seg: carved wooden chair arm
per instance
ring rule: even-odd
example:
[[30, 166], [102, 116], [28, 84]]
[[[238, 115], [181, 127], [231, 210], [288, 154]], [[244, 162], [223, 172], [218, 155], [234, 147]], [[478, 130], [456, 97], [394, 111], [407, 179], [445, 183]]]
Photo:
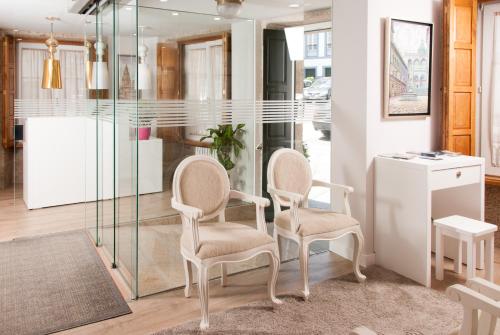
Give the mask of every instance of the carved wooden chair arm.
[[262, 207], [267, 207], [270, 205], [270, 201], [268, 199], [261, 197], [248, 194], [240, 191], [232, 190], [231, 190], [229, 195], [230, 199], [236, 199], [255, 203], [257, 206]]
[[[480, 310], [489, 314], [496, 317], [500, 317], [500, 305], [497, 301], [490, 298], [472, 289], [460, 284], [456, 284], [447, 288], [446, 295], [452, 300], [460, 303], [463, 305], [465, 313], [472, 313], [473, 310]], [[468, 316], [464, 314], [464, 323]]]
[[338, 184], [331, 183], [317, 180], [313, 180], [312, 185], [314, 187], [324, 187], [332, 189], [337, 189], [344, 192], [344, 206], [346, 215], [351, 216], [351, 212], [349, 200], [349, 194], [353, 193], [354, 192], [354, 188], [349, 186]]
[[199, 224], [198, 220], [203, 217], [203, 212], [201, 209], [191, 206], [180, 203], [173, 197], [171, 200], [171, 206], [175, 209], [181, 213], [181, 217], [183, 217], [186, 219], [182, 221], [187, 223], [183, 227], [191, 230], [193, 246], [193, 252], [196, 254], [199, 250], [200, 245], [199, 236]]
[[469, 288], [479, 293], [496, 301], [500, 301], [500, 286], [492, 282], [486, 280], [482, 278], [476, 278], [478, 277], [467, 280], [466, 285]]
[[171, 200], [171, 204], [172, 208], [173, 208], [180, 212], [187, 217], [191, 219], [196, 219], [196, 220], [200, 219], [203, 215], [203, 211], [201, 209], [191, 206], [180, 203], [175, 199], [173, 197]]
[[266, 227], [264, 208], [270, 205], [270, 201], [265, 198], [244, 193], [236, 190], [231, 190], [229, 196], [230, 199], [238, 199], [244, 201], [253, 202], [256, 206], [256, 212], [257, 230], [262, 232], [267, 233], [267, 225]]
[[[306, 200], [306, 197], [300, 194], [276, 189], [268, 185], [267, 189], [269, 193], [273, 198], [275, 203], [275, 209], [277, 203], [279, 207], [278, 201], [274, 198], [279, 197], [287, 198], [290, 202], [290, 212], [291, 218], [290, 217], [291, 228], [291, 232], [296, 233], [300, 227], [300, 223], [298, 214], [298, 210], [299, 206], [302, 202]], [[275, 215], [278, 214], [276, 210], [275, 211]]]
[[352, 193], [354, 192], [354, 188], [350, 186], [332, 183], [327, 182], [318, 180], [313, 180], [312, 186], [319, 187], [324, 187], [334, 189], [336, 188], [345, 192], [346, 193]]
[[276, 189], [268, 185], [267, 189], [270, 195], [272, 196], [276, 196], [288, 199], [290, 202], [298, 204], [305, 200], [304, 196], [300, 194]]

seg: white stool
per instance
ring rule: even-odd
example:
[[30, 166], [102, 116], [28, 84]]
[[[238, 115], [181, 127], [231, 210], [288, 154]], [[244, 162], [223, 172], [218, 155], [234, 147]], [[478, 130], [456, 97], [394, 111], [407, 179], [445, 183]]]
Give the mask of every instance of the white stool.
[[485, 261], [486, 279], [493, 282], [494, 262], [494, 234], [498, 228], [496, 225], [490, 224], [480, 221], [456, 215], [447, 217], [433, 221], [436, 228], [436, 279], [443, 280], [444, 274], [443, 264], [444, 254], [444, 236], [455, 238], [459, 241], [458, 254], [455, 260], [455, 272], [461, 273], [462, 259], [462, 241], [467, 242], [467, 279], [475, 278], [477, 242], [485, 240]]

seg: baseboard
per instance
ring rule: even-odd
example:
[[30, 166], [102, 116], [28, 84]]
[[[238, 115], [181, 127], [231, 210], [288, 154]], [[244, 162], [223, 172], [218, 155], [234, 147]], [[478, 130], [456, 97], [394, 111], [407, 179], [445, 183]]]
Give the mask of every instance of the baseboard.
[[361, 256], [361, 260], [360, 262], [363, 267], [367, 267], [375, 264], [375, 253], [371, 253], [373, 254], [364, 254]]

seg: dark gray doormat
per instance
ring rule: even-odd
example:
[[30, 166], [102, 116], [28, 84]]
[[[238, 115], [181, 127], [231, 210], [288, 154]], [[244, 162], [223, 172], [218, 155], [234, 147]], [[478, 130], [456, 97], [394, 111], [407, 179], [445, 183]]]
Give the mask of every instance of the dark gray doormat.
[[14, 334], [18, 335], [37, 334], [48, 334], [104, 320], [131, 313], [130, 308], [120, 293], [86, 233], [82, 230], [30, 238], [18, 239], [0, 244], [0, 334]]

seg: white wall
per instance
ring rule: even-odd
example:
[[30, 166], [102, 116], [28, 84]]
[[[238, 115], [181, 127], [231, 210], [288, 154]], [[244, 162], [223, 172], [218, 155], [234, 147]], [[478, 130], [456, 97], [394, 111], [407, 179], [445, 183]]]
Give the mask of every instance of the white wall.
[[[333, 102], [333, 169], [332, 173], [334, 182], [353, 185], [356, 191], [352, 198], [353, 216], [361, 222], [365, 235], [365, 261], [369, 263], [373, 262], [374, 245], [373, 244], [374, 218], [373, 161], [377, 155], [383, 153], [438, 149], [440, 145], [440, 137], [442, 69], [441, 55], [442, 45], [441, 23], [442, 17], [442, 0], [333, 0]], [[431, 117], [418, 120], [383, 120], [384, 44], [384, 24], [387, 17], [423, 22], [434, 23], [434, 34]], [[338, 243], [335, 251], [347, 255], [350, 247]]]
[[[232, 100], [243, 100], [250, 101], [255, 100], [256, 93], [255, 70], [255, 25], [253, 21], [242, 21], [231, 24], [231, 48], [232, 52], [231, 65], [231, 95]], [[241, 152], [240, 157], [236, 162], [236, 166], [231, 175], [233, 186], [245, 192], [254, 194], [255, 176], [255, 124], [246, 123], [245, 128], [246, 132], [243, 139], [245, 149]]]

